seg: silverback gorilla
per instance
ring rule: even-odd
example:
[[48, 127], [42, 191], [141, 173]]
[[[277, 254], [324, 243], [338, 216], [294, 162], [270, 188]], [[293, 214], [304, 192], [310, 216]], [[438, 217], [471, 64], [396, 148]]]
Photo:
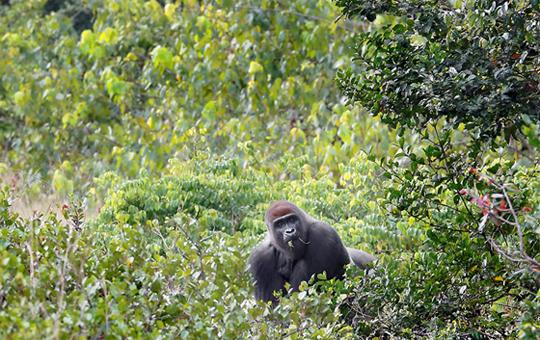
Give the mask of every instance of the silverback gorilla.
[[286, 282], [290, 283], [293, 290], [298, 290], [301, 281], [308, 281], [312, 275], [325, 271], [328, 278], [342, 278], [344, 271], [344, 266], [352, 261], [356, 265], [361, 268], [365, 268], [368, 263], [374, 261], [375, 257], [363, 251], [345, 247], [336, 231], [326, 223], [316, 220], [294, 204], [287, 201], [277, 201], [270, 206], [265, 216], [265, 222], [268, 228], [268, 236], [252, 251], [249, 261], [249, 268], [255, 280], [255, 298], [267, 301], [277, 302], [273, 292], [278, 291], [286, 292], [284, 286]]

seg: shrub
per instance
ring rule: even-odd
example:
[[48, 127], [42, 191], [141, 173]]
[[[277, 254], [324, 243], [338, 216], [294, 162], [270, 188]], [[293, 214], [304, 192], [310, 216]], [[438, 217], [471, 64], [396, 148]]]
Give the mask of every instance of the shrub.
[[342, 322], [336, 298], [331, 290], [322, 291], [306, 287], [301, 293], [283, 301], [277, 309], [253, 301], [252, 284], [245, 268], [248, 254], [255, 241], [254, 237], [238, 232], [230, 234], [210, 230], [199, 220], [181, 212], [167, 222], [147, 221], [145, 225], [121, 223], [111, 226], [97, 223], [87, 224], [81, 217], [81, 207], [63, 207], [62, 213], [65, 219], [52, 215], [25, 220], [9, 212], [8, 192], [4, 189], [0, 201], [1, 227], [0, 256], [0, 336], [29, 338], [81, 336], [208, 338], [280, 337], [287, 334], [292, 337], [314, 337], [329, 339], [337, 336], [351, 338], [351, 329]]

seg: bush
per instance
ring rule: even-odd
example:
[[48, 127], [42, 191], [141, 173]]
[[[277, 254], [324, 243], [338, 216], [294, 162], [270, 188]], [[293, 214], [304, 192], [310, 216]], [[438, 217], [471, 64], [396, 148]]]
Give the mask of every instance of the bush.
[[[107, 203], [101, 210], [102, 222], [143, 223], [147, 220], [156, 219], [161, 222], [173, 216], [179, 209], [195, 217], [211, 212], [223, 228], [217, 228], [229, 232], [236, 230], [262, 230], [260, 226], [264, 219], [264, 213], [272, 200], [287, 199], [295, 202], [318, 217], [333, 223], [356, 219], [360, 222], [366, 222], [363, 217], [370, 210], [373, 224], [383, 222], [375, 215], [376, 206], [369, 204], [367, 197], [374, 194], [369, 185], [370, 179], [357, 171], [373, 171], [373, 167], [365, 166], [356, 169], [343, 167], [343, 171], [348, 171], [348, 181], [356, 183], [354, 188], [339, 188], [333, 180], [312, 178], [310, 174], [294, 173], [289, 176], [296, 178], [276, 181], [263, 170], [258, 170], [249, 164], [241, 167], [239, 159], [226, 156], [215, 156], [202, 153], [187, 161], [172, 160], [164, 173], [168, 175], [160, 179], [145, 175], [136, 180], [117, 183], [117, 179], [105, 175], [97, 181], [104, 195], [110, 197]], [[296, 160], [295, 169], [305, 169], [308, 160]]]
[[201, 176], [192, 178], [165, 177], [156, 181], [150, 178], [145, 178], [127, 182], [114, 194], [106, 207], [102, 210], [101, 219], [104, 223], [115, 221], [119, 223], [142, 224], [155, 220], [161, 223], [168, 219], [173, 217], [180, 211], [200, 220], [215, 229], [231, 233], [236, 230], [244, 230], [243, 220], [260, 216], [255, 215], [261, 211], [255, 209], [258, 204], [269, 202], [267, 194], [256, 190], [255, 183], [229, 177], [206, 177]]
[[238, 232], [229, 235], [218, 231], [209, 231], [201, 221], [181, 211], [165, 223], [147, 221], [144, 225], [121, 223], [115, 225], [87, 224], [82, 221], [80, 206], [64, 207], [62, 211], [66, 220], [54, 215], [40, 216], [30, 220], [23, 219], [9, 212], [8, 192], [4, 190], [0, 201], [1, 210], [0, 275], [0, 333], [2, 337], [42, 337], [93, 336], [181, 338], [200, 338], [277, 337], [287, 333], [293, 336], [329, 338], [336, 336], [350, 337], [351, 328], [342, 323], [334, 295], [331, 291], [317, 292], [314, 287], [306, 289], [289, 300], [285, 299], [276, 310], [252, 299], [252, 284], [245, 267], [249, 251], [256, 241], [254, 237]]
[[[67, 204], [60, 210], [62, 218], [53, 214], [26, 220], [10, 212], [8, 191], [2, 191], [2, 221], [0, 251], [5, 260], [0, 266], [0, 296], [4, 297], [0, 314], [1, 335], [20, 337], [111, 335], [123, 337], [194, 337], [211, 338], [278, 337], [288, 334], [292, 337], [350, 338], [352, 328], [344, 322], [342, 304], [347, 295], [344, 282], [322, 281], [312, 286], [304, 286], [301, 292], [283, 300], [276, 309], [254, 301], [252, 281], [246, 269], [248, 254], [265, 232], [263, 217], [271, 199], [288, 198], [298, 203], [315, 215], [320, 208], [321, 218], [336, 226], [348, 245], [369, 250], [381, 242], [379, 248], [384, 249], [401, 242], [401, 234], [378, 227], [368, 226], [361, 217], [369, 208], [367, 204], [350, 204], [358, 201], [351, 190], [337, 188], [333, 182], [307, 178], [270, 183], [264, 171], [242, 169], [237, 159], [202, 155], [188, 161], [172, 160], [168, 169], [169, 175], [158, 179], [149, 176], [119, 184], [107, 174], [99, 183], [104, 189], [110, 180], [107, 202], [95, 220], [86, 222], [79, 204]], [[362, 174], [351, 174], [349, 180], [361, 183]], [[358, 271], [351, 271], [351, 281], [360, 279]], [[370, 235], [368, 230], [378, 230], [380, 234]]]

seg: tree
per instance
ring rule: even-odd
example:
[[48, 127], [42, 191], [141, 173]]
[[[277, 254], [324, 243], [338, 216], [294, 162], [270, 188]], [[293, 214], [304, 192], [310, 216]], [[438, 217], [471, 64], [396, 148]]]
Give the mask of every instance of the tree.
[[[398, 138], [389, 155], [377, 160], [387, 181], [383, 205], [393, 214], [424, 226], [426, 241], [423, 247], [397, 265], [388, 263], [359, 290], [351, 305], [370, 306], [357, 318], [358, 328], [370, 334], [437, 335], [487, 336], [533, 335], [539, 324], [537, 293], [540, 287], [540, 238], [537, 213], [538, 201], [538, 128], [540, 101], [540, 59], [538, 55], [540, 36], [540, 8], [537, 1], [382, 1], [336, 0], [343, 9], [342, 16], [366, 18], [371, 24], [356, 37], [356, 67], [341, 70], [337, 77], [338, 84], [350, 102], [363, 106], [389, 126], [398, 130]], [[500, 304], [509, 304], [522, 311], [514, 315], [499, 313]], [[523, 315], [536, 315], [531, 323]], [[498, 319], [494, 324], [488, 324], [487, 319]], [[393, 282], [391, 289], [384, 282]], [[527, 301], [530, 309], [522, 308]]]
[[540, 36], [540, 14], [538, 1], [376, 1], [338, 0], [338, 5], [343, 6], [345, 15], [352, 16], [359, 14], [372, 19], [374, 14], [381, 14], [373, 28], [359, 35], [357, 43], [357, 58], [361, 72], [344, 71], [338, 76], [339, 84], [351, 101], [359, 101], [392, 126], [404, 126], [418, 130], [442, 118], [455, 127], [463, 123], [468, 130], [474, 130], [482, 138], [493, 138], [502, 134], [506, 137], [520, 137], [520, 130], [527, 122], [540, 120], [540, 60], [538, 55]]

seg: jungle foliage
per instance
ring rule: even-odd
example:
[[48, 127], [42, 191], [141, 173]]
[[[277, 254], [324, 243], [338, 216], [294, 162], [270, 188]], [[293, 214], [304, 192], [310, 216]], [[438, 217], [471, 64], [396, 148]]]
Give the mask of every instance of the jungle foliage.
[[[399, 336], [431, 336], [433, 330], [439, 335], [482, 338], [515, 336], [514, 319], [521, 318], [524, 326], [521, 336], [536, 338], [538, 330], [539, 256], [540, 249], [538, 203], [538, 117], [540, 87], [539, 68], [540, 8], [538, 1], [380, 1], [338, 0], [338, 5], [343, 6], [343, 15], [350, 18], [361, 17], [373, 23], [355, 39], [355, 67], [343, 68], [338, 75], [338, 83], [350, 102], [362, 105], [398, 132], [390, 157], [369, 156], [381, 166], [388, 181], [383, 205], [398, 218], [415, 218], [425, 226], [424, 251], [412, 258], [406, 275], [392, 275], [395, 288], [389, 289], [377, 278], [368, 281], [357, 303], [368, 307], [361, 322], [366, 322], [366, 335], [391, 334]], [[408, 278], [418, 274], [415, 280], [399, 283], [402, 276]], [[439, 263], [438, 268], [427, 265], [431, 260]], [[422, 326], [418, 320], [427, 320]]]
[[[310, 0], [276, 1], [11, 0], [0, 4], [0, 207], [0, 337], [15, 338], [125, 337], [192, 338], [505, 338], [537, 339], [540, 335], [540, 181], [538, 159], [540, 144], [538, 125], [540, 13], [538, 1], [412, 1]], [[266, 232], [263, 217], [270, 201], [286, 198], [336, 228], [346, 244], [374, 253], [379, 260], [369, 274], [350, 267], [344, 281], [320, 280], [281, 300], [277, 309], [254, 301], [246, 263], [250, 250]]]

